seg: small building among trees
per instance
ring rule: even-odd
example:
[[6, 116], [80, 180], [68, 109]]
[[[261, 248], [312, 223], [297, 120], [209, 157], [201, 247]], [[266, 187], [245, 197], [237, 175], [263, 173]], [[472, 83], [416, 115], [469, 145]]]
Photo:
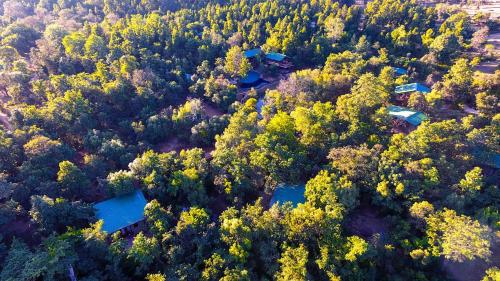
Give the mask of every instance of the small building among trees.
[[395, 97], [398, 102], [403, 105], [407, 105], [411, 94], [416, 93], [420, 93], [425, 95], [431, 92], [430, 88], [429, 88], [424, 85], [420, 83], [409, 83], [411, 84], [406, 84], [398, 86], [395, 89]]
[[266, 59], [266, 63], [270, 65], [274, 65], [280, 68], [287, 69], [291, 68], [293, 66], [292, 64], [286, 55], [279, 53], [275, 52], [271, 52], [266, 54], [265, 59]]
[[122, 229], [125, 229], [143, 220], [144, 220], [144, 207], [146, 206], [147, 202], [141, 190], [136, 190], [133, 192], [125, 195], [112, 198], [95, 204], [94, 207], [96, 210], [96, 216], [99, 220], [103, 220], [103, 225], [102, 230], [110, 234]]
[[270, 203], [270, 207], [271, 206], [277, 203], [278, 204], [284, 204], [288, 202], [292, 203], [292, 206], [296, 207], [300, 203], [305, 203], [305, 185], [296, 185], [282, 184], [277, 186], [273, 193]]
[[406, 128], [409, 126], [417, 127], [419, 125], [424, 121], [428, 119], [428, 118], [424, 113], [417, 111], [412, 110], [408, 108], [392, 105], [387, 108], [389, 115], [395, 117], [394, 124], [395, 126], [400, 127]]
[[264, 80], [261, 79], [261, 74], [258, 72], [254, 70], [250, 70], [247, 74], [247, 75], [243, 77], [239, 80], [241, 88], [249, 88], [256, 87], [261, 84]]
[[244, 56], [248, 59], [256, 58], [258, 56], [262, 53], [262, 50], [259, 48], [254, 48], [256, 49], [252, 49], [244, 51]]
[[406, 75], [407, 74], [407, 70], [403, 68], [395, 67], [393, 67], [394, 73], [395, 71], [396, 76]]
[[430, 88], [429, 88], [424, 85], [420, 83], [409, 83], [411, 84], [406, 84], [398, 86], [395, 89], [395, 93], [398, 94], [403, 94], [407, 93], [420, 92], [424, 94], [427, 94], [431, 92]]

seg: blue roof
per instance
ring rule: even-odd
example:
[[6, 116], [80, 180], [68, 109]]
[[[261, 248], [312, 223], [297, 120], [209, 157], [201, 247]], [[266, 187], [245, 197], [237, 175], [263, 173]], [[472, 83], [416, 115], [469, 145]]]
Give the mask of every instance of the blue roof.
[[123, 228], [138, 222], [144, 219], [144, 207], [146, 206], [147, 202], [141, 190], [137, 190], [127, 195], [117, 197], [97, 203], [93, 206], [96, 210], [96, 216], [99, 220], [103, 220], [104, 222], [102, 230], [111, 234]]
[[261, 53], [261, 49], [259, 48], [254, 48], [256, 49], [252, 49], [250, 50], [244, 51], [244, 56], [247, 58], [251, 58], [256, 56], [260, 54]]
[[240, 83], [247, 84], [255, 83], [256, 82], [260, 79], [260, 73], [256, 71], [252, 70], [250, 70], [244, 78], [243, 76], [240, 80]]
[[271, 207], [274, 203], [283, 204], [290, 201], [295, 208], [299, 203], [305, 203], [305, 185], [287, 185], [283, 184], [278, 186], [274, 192], [270, 202]]
[[395, 67], [393, 67], [394, 71], [395, 71], [396, 75], [405, 75], [407, 74], [407, 70], [403, 68]]
[[427, 87], [419, 83], [410, 83], [412, 84], [408, 84], [397, 86], [395, 89], [395, 93], [399, 93], [398, 94], [402, 93], [413, 92], [417, 91], [423, 93], [430, 93], [431, 90]]
[[388, 110], [388, 114], [395, 117], [399, 119], [401, 119], [411, 124], [411, 125], [418, 126], [424, 121], [428, 119], [426, 115], [423, 113], [418, 111], [414, 111], [410, 109], [398, 106], [397, 106], [392, 105], [387, 108]]
[[286, 57], [286, 55], [279, 53], [273, 52], [269, 52], [271, 53], [266, 54], [266, 58], [272, 60], [280, 62], [283, 61]]

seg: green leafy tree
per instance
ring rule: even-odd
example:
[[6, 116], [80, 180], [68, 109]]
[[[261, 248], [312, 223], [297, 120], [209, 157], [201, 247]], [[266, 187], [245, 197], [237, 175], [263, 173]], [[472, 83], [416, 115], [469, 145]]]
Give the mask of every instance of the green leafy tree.
[[466, 260], [473, 260], [477, 258], [484, 259], [488, 259], [491, 254], [491, 236], [490, 229], [486, 226], [482, 225], [477, 221], [463, 215], [459, 215], [453, 210], [446, 209], [436, 213], [427, 218], [427, 237], [433, 254], [437, 256], [443, 256], [447, 259], [454, 261], [462, 262]]
[[86, 176], [76, 165], [69, 161], [63, 161], [59, 163], [59, 170], [57, 174], [57, 180], [63, 195], [71, 197], [80, 197], [86, 193], [90, 185], [90, 182]]
[[52, 233], [53, 231], [61, 233], [69, 226], [76, 227], [81, 227], [94, 219], [94, 213], [93, 209], [90, 205], [76, 201], [77, 202], [69, 202], [62, 198], [52, 199], [46, 196], [36, 196], [32, 196], [31, 203], [32, 207], [29, 213], [33, 221], [37, 223], [40, 227], [40, 229], [47, 233]]
[[269, 122], [266, 126], [263, 133], [257, 136], [255, 140], [256, 150], [252, 152], [250, 156], [252, 165], [261, 168], [269, 178], [268, 182], [272, 182], [276, 183], [289, 181], [293, 182], [298, 180], [305, 167], [305, 153], [302, 145], [295, 136], [295, 127], [294, 120], [287, 113], [279, 112]]
[[141, 232], [136, 235], [132, 243], [131, 247], [128, 251], [128, 258], [132, 260], [136, 264], [135, 272], [137, 275], [142, 276], [152, 269], [152, 267], [160, 255], [160, 245], [155, 237], [149, 238]]
[[304, 245], [300, 245], [299, 247], [295, 248], [291, 247], [287, 247], [279, 261], [281, 265], [281, 269], [277, 275], [277, 280], [307, 280], [307, 268], [306, 266], [308, 262], [308, 252]]
[[242, 49], [238, 46], [232, 46], [228, 51], [226, 55], [225, 61], [224, 70], [233, 77], [237, 77], [238, 76], [243, 77], [251, 70], [252, 66], [249, 61], [244, 55]]
[[106, 184], [110, 194], [115, 196], [119, 196], [127, 194], [133, 192], [135, 186], [134, 185], [135, 179], [132, 173], [128, 171], [121, 170], [113, 173], [109, 174], [106, 180]]

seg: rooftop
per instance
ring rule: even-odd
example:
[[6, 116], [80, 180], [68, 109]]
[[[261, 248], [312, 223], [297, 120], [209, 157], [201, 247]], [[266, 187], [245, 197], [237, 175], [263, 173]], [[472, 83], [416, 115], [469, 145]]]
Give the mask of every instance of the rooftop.
[[427, 87], [422, 84], [418, 83], [410, 83], [412, 84], [408, 84], [397, 86], [395, 89], [395, 93], [401, 94], [400, 93], [414, 92], [417, 91], [425, 94], [428, 93], [430, 93], [431, 90]]
[[93, 206], [96, 210], [96, 216], [99, 220], [103, 220], [104, 222], [102, 230], [110, 234], [144, 219], [144, 207], [146, 206], [147, 202], [141, 190], [137, 190], [127, 195], [117, 197], [97, 203]]
[[411, 125], [418, 126], [424, 121], [428, 119], [426, 115], [423, 113], [418, 111], [414, 111], [410, 109], [398, 106], [397, 106], [392, 105], [387, 108], [388, 110], [388, 114], [395, 117], [403, 120], [411, 124]]
[[274, 192], [270, 202], [271, 207], [274, 203], [283, 204], [290, 201], [295, 208], [299, 203], [305, 203], [305, 185], [289, 185], [283, 184], [278, 186]]
[[256, 49], [252, 49], [245, 51], [244, 52], [244, 56], [247, 58], [251, 58], [256, 56], [260, 54], [261, 53], [261, 49], [259, 48], [254, 48]]
[[407, 74], [407, 70], [403, 68], [395, 67], [393, 67], [394, 71], [395, 71], [396, 75], [405, 75]]
[[286, 57], [286, 55], [279, 53], [273, 52], [271, 52], [265, 55], [267, 59], [279, 62], [283, 61]]
[[240, 83], [247, 84], [251, 84], [257, 82], [260, 78], [260, 73], [254, 70], [250, 70], [244, 78], [243, 76], [240, 80]]

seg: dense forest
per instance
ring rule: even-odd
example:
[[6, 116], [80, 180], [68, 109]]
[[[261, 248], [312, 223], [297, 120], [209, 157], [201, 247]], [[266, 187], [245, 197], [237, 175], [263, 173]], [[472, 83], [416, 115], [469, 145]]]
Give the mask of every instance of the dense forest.
[[[482, 73], [475, 66], [494, 58], [496, 49], [485, 41], [500, 25], [499, 21], [481, 13], [471, 15], [443, 4], [425, 6], [413, 0], [373, 0], [362, 6], [349, 0], [0, 0], [0, 281], [31, 280], [149, 280], [235, 280], [469, 280], [500, 281], [500, 72]], [[142, 221], [124, 230], [108, 233], [96, 210], [96, 203], [125, 196], [139, 190], [147, 200]], [[274, 192], [284, 185], [305, 185], [304, 201], [271, 203]], [[422, 123], [410, 124], [391, 114], [393, 108], [420, 113]], [[252, 73], [258, 73], [265, 86], [242, 87], [242, 81]], [[397, 86], [413, 83], [428, 90], [416, 90], [399, 95]], [[479, 266], [458, 278], [455, 271], [471, 268], [471, 262]], [[267, 63], [275, 57], [288, 63]]]

